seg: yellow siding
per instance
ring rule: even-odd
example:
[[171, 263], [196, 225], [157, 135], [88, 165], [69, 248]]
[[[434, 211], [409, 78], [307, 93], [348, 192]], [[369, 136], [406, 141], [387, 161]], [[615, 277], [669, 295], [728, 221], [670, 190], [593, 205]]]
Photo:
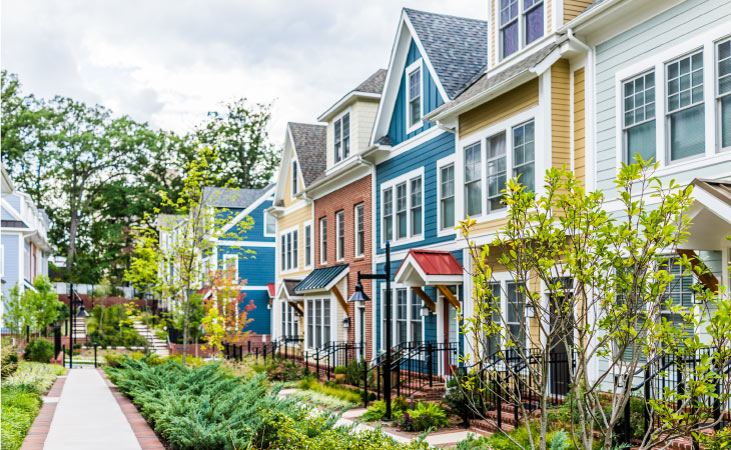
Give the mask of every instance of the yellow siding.
[[580, 181], [585, 182], [585, 166], [586, 160], [585, 137], [585, 85], [584, 68], [574, 71], [574, 98], [573, 102], [574, 122], [574, 171], [576, 176]]
[[551, 69], [551, 124], [552, 146], [552, 163], [553, 167], [561, 168], [563, 166], [570, 168], [571, 159], [570, 150], [570, 119], [569, 64], [567, 60], [563, 59], [556, 62]]
[[553, 19], [553, 7], [552, 0], [546, 0], [546, 9], [547, 15], [546, 13], [547, 21], [547, 33], [551, 33], [552, 31]]
[[491, 125], [532, 107], [538, 105], [538, 80], [534, 79], [496, 98], [473, 109], [459, 117], [460, 138], [463, 138], [471, 134], [479, 131]]
[[475, 237], [487, 234], [493, 233], [503, 228], [507, 223], [507, 218], [502, 218], [495, 220], [489, 221], [476, 224], [470, 231], [470, 236]]
[[[292, 183], [292, 164], [290, 160], [290, 162], [285, 181], [285, 188], [283, 196], [283, 206], [286, 207], [292, 206], [294, 204], [304, 200], [299, 199], [295, 199], [293, 202], [291, 189]], [[298, 192], [304, 189], [303, 181], [300, 173], [298, 176]]]
[[566, 23], [570, 21], [576, 17], [588, 7], [592, 2], [592, 0], [564, 0], [563, 22]]
[[[308, 221], [312, 219], [312, 205], [307, 205], [278, 219], [278, 230], [287, 230], [297, 226], [299, 231], [298, 247], [298, 266], [300, 270], [296, 272], [288, 272], [285, 274], [280, 274], [280, 267], [277, 267], [277, 272], [280, 278], [300, 277], [308, 274], [311, 270], [304, 270], [304, 222]], [[277, 257], [281, 252], [278, 241], [277, 250]]]

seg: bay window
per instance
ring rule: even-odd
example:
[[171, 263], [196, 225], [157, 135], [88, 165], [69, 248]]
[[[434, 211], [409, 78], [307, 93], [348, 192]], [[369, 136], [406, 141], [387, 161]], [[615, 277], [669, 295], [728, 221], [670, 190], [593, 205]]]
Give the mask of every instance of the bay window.
[[454, 190], [454, 164], [450, 164], [440, 169], [440, 190], [439, 194], [440, 208], [440, 229], [454, 228], [455, 209]]
[[705, 111], [703, 95], [703, 52], [699, 51], [693, 54], [683, 57], [666, 65], [666, 94], [669, 147], [669, 161], [674, 161], [695, 156], [705, 152]]
[[519, 177], [519, 182], [526, 187], [527, 190], [534, 191], [535, 185], [535, 140], [534, 121], [532, 120], [513, 128], [513, 177]]
[[464, 149], [465, 157], [465, 170], [464, 174], [465, 180], [465, 211], [468, 216], [479, 216], [482, 212], [482, 184], [481, 161], [481, 146], [479, 142]]
[[655, 73], [651, 72], [634, 78], [624, 83], [623, 88], [624, 108], [623, 125], [625, 156], [624, 161], [631, 164], [637, 162], [636, 155], [641, 156], [645, 161], [655, 157], [656, 153], [655, 88]]

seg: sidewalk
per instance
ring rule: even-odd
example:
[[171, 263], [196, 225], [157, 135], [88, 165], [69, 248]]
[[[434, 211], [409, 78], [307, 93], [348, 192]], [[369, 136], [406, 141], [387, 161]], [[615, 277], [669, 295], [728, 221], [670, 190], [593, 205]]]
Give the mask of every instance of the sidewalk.
[[68, 450], [95, 450], [99, 449], [120, 450], [145, 450], [149, 448], [163, 449], [162, 445], [131, 403], [125, 401], [121, 407], [120, 402], [126, 399], [104, 378], [99, 370], [89, 368], [69, 370], [64, 382], [54, 387], [44, 401], [45, 416], [39, 415], [23, 445], [22, 449]]

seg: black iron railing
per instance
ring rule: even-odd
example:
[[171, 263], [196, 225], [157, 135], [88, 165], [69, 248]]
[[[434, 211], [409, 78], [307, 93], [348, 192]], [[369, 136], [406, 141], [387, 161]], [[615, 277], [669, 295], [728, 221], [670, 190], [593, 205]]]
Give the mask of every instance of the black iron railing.
[[325, 378], [330, 381], [334, 373], [334, 368], [338, 366], [347, 366], [354, 361], [358, 361], [360, 356], [364, 353], [365, 348], [364, 343], [360, 343], [341, 341], [332, 341], [315, 350], [304, 353], [304, 362], [307, 364], [315, 364], [315, 374], [318, 379], [322, 378], [322, 372], [325, 371]]

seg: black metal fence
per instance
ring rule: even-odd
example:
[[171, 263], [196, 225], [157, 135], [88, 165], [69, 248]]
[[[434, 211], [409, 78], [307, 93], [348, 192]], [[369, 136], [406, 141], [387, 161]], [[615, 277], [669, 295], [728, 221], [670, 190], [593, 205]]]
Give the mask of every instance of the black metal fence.
[[305, 364], [314, 365], [316, 377], [319, 379], [323, 377], [323, 371], [326, 378], [329, 382], [334, 374], [334, 368], [338, 366], [347, 366], [351, 363], [359, 360], [364, 353], [365, 348], [364, 343], [360, 343], [341, 341], [331, 341], [320, 348], [313, 351], [305, 352], [303, 357]]

